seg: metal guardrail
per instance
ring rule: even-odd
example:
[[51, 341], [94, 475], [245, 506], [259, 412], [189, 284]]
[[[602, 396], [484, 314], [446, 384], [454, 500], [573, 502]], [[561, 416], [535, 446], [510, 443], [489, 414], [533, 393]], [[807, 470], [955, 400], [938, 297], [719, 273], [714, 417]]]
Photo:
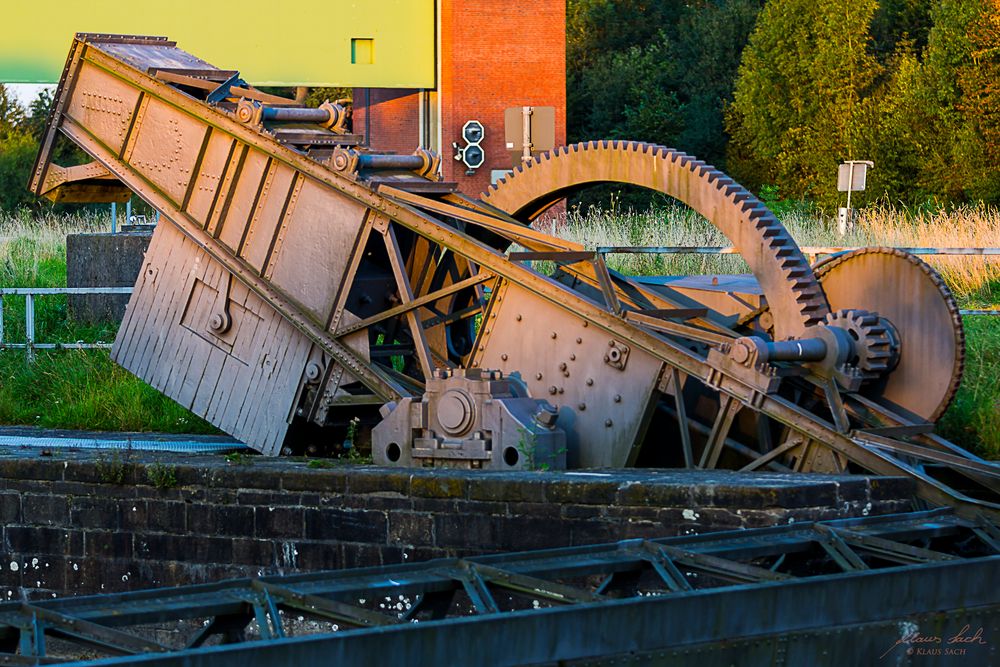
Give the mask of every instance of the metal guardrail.
[[[740, 254], [736, 248], [723, 246], [600, 246], [594, 249], [597, 254], [650, 254], [671, 255], [688, 254], [711, 255], [736, 255]], [[916, 255], [1000, 257], [1000, 247], [897, 247], [893, 248]], [[817, 257], [824, 255], [833, 255], [861, 249], [861, 246], [800, 246], [800, 250], [812, 264]], [[960, 314], [964, 316], [1000, 316], [1000, 307], [990, 309], [960, 309]]]
[[[25, 349], [31, 359], [35, 349], [109, 349], [113, 345], [109, 343], [35, 343], [35, 332], [34, 301], [36, 296], [58, 294], [132, 294], [133, 287], [59, 287], [55, 288], [0, 288], [0, 349]], [[594, 249], [597, 254], [663, 254], [667, 255], [684, 254], [717, 255], [739, 254], [734, 247], [717, 246], [600, 246]], [[8, 295], [24, 295], [26, 300], [25, 316], [26, 343], [8, 343], [4, 341], [3, 298]], [[917, 255], [960, 256], [1000, 257], [1000, 247], [898, 247], [898, 249]], [[856, 250], [861, 247], [813, 246], [803, 246], [799, 249], [811, 260], [820, 255], [831, 255]], [[959, 312], [964, 316], [1000, 316], [1000, 308], [992, 309], [964, 309]]]
[[[83, 667], [134, 665], [169, 667], [250, 667], [289, 664], [334, 664], [343, 667], [377, 664], [479, 665], [652, 663], [669, 666], [773, 665], [906, 664], [915, 647], [952, 644], [970, 664], [987, 664], [994, 653], [982, 628], [995, 628], [1000, 615], [1000, 602], [993, 588], [981, 583], [995, 576], [1000, 563], [997, 528], [984, 519], [972, 523], [943, 510], [651, 539], [634, 539], [613, 543], [257, 578], [131, 592], [0, 604], [0, 628], [14, 638], [0, 655], [6, 664], [60, 663], [67, 659], [47, 647], [50, 637], [69, 643], [71, 653], [84, 649], [114, 656], [71, 663]], [[172, 635], [170, 645], [148, 632], [149, 623], [157, 623]], [[785, 562], [807, 555], [814, 564], [809, 570]], [[193, 627], [190, 619], [211, 619]]]
[[[86, 343], [78, 341], [73, 343], [35, 343], [35, 296], [62, 294], [66, 295], [77, 294], [132, 294], [133, 287], [56, 287], [54, 288], [0, 288], [0, 350], [7, 349], [25, 349], [29, 360], [33, 359], [35, 349], [108, 349], [112, 347], [112, 343]], [[4, 341], [4, 297], [9, 295], [23, 295], [25, 299], [25, 343], [9, 343]]]
[[[740, 254], [735, 248], [722, 246], [600, 246], [595, 249], [597, 253], [604, 254]], [[1000, 247], [901, 247], [893, 246], [894, 249], [900, 250], [916, 255], [994, 256], [1000, 256]], [[800, 246], [800, 251], [808, 257], [814, 257], [820, 255], [831, 255], [861, 249], [865, 246]]]

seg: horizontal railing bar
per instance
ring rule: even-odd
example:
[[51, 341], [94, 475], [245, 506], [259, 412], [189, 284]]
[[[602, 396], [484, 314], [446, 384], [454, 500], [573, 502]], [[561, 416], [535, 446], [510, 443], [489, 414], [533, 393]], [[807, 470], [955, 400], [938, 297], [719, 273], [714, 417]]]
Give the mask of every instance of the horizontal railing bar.
[[30, 295], [67, 294], [131, 294], [134, 288], [130, 286], [126, 287], [71, 287], [25, 288], [21, 287], [11, 288], [0, 288], [0, 295]]
[[7, 349], [43, 349], [109, 349], [114, 345], [110, 343], [34, 343], [30, 344], [20, 343], [0, 343], [0, 350]]
[[[720, 246], [599, 246], [594, 251], [600, 254], [740, 254], [735, 248]], [[917, 255], [991, 256], [1000, 256], [1000, 247], [901, 247], [892, 248]], [[817, 255], [834, 254], [862, 249], [867, 246], [839, 247], [815, 246], [803, 246], [799, 248], [802, 253], [808, 255]]]

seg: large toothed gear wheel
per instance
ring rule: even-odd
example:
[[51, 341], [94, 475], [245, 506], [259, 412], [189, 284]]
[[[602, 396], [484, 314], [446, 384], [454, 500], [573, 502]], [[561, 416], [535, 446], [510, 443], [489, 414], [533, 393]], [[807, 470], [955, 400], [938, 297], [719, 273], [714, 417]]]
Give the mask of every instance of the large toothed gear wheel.
[[964, 364], [964, 332], [959, 308], [940, 275], [919, 258], [898, 249], [872, 247], [833, 256], [814, 267], [831, 309], [864, 309], [876, 313], [894, 327], [899, 343], [898, 363], [880, 378], [868, 382], [861, 393], [890, 407], [902, 408], [931, 422], [937, 421], [952, 401], [960, 383]]
[[683, 153], [661, 146], [632, 142], [604, 141], [578, 144], [550, 151], [519, 167], [484, 194], [483, 201], [524, 222], [532, 221], [554, 204], [577, 190], [599, 183], [618, 183], [634, 185], [664, 193], [688, 205], [714, 224], [742, 255], [763, 290], [773, 318], [776, 339], [800, 338], [807, 328], [821, 324], [829, 311], [826, 301], [809, 264], [788, 232], [762, 202], [717, 169]]
[[845, 330], [854, 342], [854, 352], [848, 363], [857, 368], [867, 380], [877, 379], [894, 368], [899, 358], [899, 341], [893, 325], [875, 313], [859, 309], [848, 309], [830, 313], [827, 317], [827, 326], [837, 327]]

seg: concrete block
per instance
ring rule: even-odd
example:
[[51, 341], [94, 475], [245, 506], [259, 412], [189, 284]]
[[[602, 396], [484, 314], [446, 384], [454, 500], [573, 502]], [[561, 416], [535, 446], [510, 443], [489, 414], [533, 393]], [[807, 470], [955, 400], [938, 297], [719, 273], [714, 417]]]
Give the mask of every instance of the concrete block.
[[[143, 231], [117, 234], [67, 234], [67, 287], [110, 287], [133, 286], [142, 268], [144, 255], [152, 237], [151, 233]], [[118, 322], [124, 317], [129, 295], [70, 295], [68, 301], [68, 314], [74, 320], [85, 323]]]

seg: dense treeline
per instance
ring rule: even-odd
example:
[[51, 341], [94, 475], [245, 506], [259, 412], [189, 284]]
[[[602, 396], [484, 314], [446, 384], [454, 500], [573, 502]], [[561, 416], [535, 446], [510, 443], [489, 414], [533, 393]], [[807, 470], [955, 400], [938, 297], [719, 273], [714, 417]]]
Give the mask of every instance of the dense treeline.
[[[567, 0], [567, 36], [569, 140], [618, 137], [667, 144], [722, 167], [751, 188], [831, 207], [838, 201], [835, 185], [836, 164], [849, 158], [875, 161], [866, 197], [913, 205], [1000, 201], [1000, 0], [739, 0]], [[51, 99], [45, 92], [25, 111], [0, 84], [0, 209], [41, 205], [24, 190]]]
[[846, 159], [870, 159], [876, 163], [866, 196], [914, 205], [1000, 200], [1000, 0], [692, 0], [683, 4], [665, 0], [568, 0], [569, 138], [636, 138], [670, 145], [723, 167], [746, 185], [830, 207], [838, 201], [835, 185], [836, 164]]
[[0, 83], [0, 210], [14, 210], [37, 205], [36, 198], [27, 191], [27, 183], [38, 149], [38, 141], [43, 132], [52, 95], [44, 91], [32, 104], [26, 112], [13, 95]]

